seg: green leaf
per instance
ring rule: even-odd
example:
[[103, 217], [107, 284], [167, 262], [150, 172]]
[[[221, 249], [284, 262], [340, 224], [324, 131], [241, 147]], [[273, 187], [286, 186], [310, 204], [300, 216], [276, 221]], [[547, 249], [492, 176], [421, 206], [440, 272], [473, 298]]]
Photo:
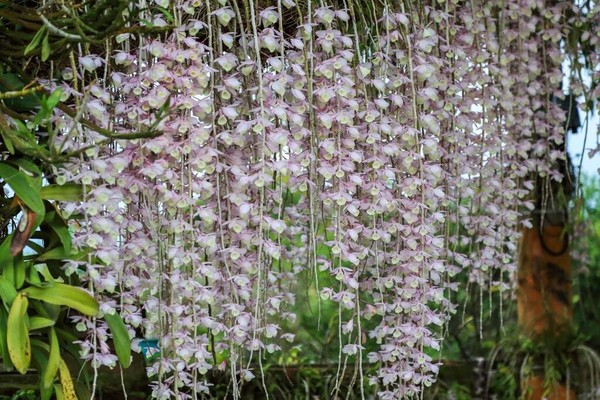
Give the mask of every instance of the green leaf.
[[128, 368], [131, 363], [131, 343], [128, 331], [120, 315], [116, 311], [112, 314], [105, 314], [104, 318], [108, 325], [112, 334], [115, 348], [115, 351], [120, 363], [124, 368]]
[[35, 187], [39, 190], [42, 186], [42, 176], [40, 168], [32, 161], [30, 159], [23, 157], [12, 161], [18, 168], [22, 172], [27, 176], [28, 176], [30, 184]]
[[7, 326], [7, 340], [8, 352], [15, 367], [21, 374], [27, 373], [31, 358], [31, 349], [30, 340], [25, 318], [27, 313], [28, 301], [27, 297], [19, 294], [14, 300], [8, 315]]
[[40, 191], [40, 197], [45, 200], [68, 201], [81, 201], [83, 197], [83, 186], [78, 184], [72, 184], [68, 183], [64, 185], [59, 185], [53, 184], [42, 187]]
[[53, 91], [51, 95], [47, 98], [46, 103], [47, 108], [51, 111], [57, 106], [60, 101], [60, 100], [62, 93], [62, 89], [59, 87]]
[[[9, 282], [18, 290], [22, 287], [25, 281], [27, 267], [25, 263], [21, 254], [20, 254], [15, 257], [13, 257], [11, 261], [4, 264], [3, 267], [3, 272], [2, 276]], [[0, 252], [1, 254], [4, 250], [0, 247]]]
[[8, 311], [1, 307], [0, 308], [0, 355], [2, 355], [3, 364], [5, 369], [11, 371], [14, 367], [11, 360], [8, 352], [7, 341], [7, 325]]
[[41, 103], [42, 107], [41, 108], [36, 115], [33, 121], [33, 126], [37, 127], [42, 124], [42, 123], [48, 116], [49, 112], [45, 109], [44, 104], [44, 99], [42, 99]]
[[67, 350], [68, 353], [76, 359], [80, 359], [80, 347], [74, 343], [80, 339], [72, 333], [72, 329], [68, 331], [68, 328], [64, 329], [57, 327], [55, 327], [56, 332], [59, 339], [62, 344], [62, 348]]
[[13, 262], [13, 257], [10, 253], [10, 243], [12, 240], [12, 233], [3, 239], [5, 240], [0, 244], [0, 271], [6, 270], [8, 264]]
[[[36, 33], [32, 39], [32, 41], [28, 44], [26, 48], [25, 47], [24, 55], [26, 55], [35, 49], [38, 45], [43, 37], [46, 30], [46, 26], [44, 24]], [[47, 34], [46, 37], [47, 39]]]
[[74, 384], [68, 367], [62, 358], [59, 361], [59, 373], [61, 386], [63, 395], [66, 400], [78, 400], [74, 389]]
[[49, 34], [46, 34], [46, 35], [43, 40], [42, 45], [41, 56], [41, 60], [44, 62], [48, 60], [51, 51], [49, 43]]
[[11, 188], [20, 199], [33, 211], [38, 215], [44, 215], [45, 211], [44, 204], [39, 194], [40, 189], [35, 187], [31, 182], [28, 176], [23, 172], [16, 169], [7, 163], [5, 162], [0, 162], [0, 178], [10, 185]]
[[[32, 349], [32, 353], [33, 359], [37, 366], [38, 372], [43, 376], [46, 370], [48, 363], [48, 358], [49, 348], [47, 344], [35, 339], [31, 339]], [[40, 396], [40, 400], [50, 400], [52, 395], [54, 391], [54, 387], [46, 388], [44, 387], [42, 378], [39, 380]]]
[[23, 89], [25, 85], [19, 75], [15, 73], [5, 73], [0, 75], [0, 89], [2, 92], [7, 91], [17, 91]]
[[43, 277], [46, 282], [54, 282], [54, 278], [50, 272], [48, 266], [45, 264], [38, 264], [31, 268], [36, 271]]
[[[5, 240], [0, 244], [0, 269], [3, 273], [6, 278], [11, 282], [13, 282], [13, 266], [14, 258], [10, 252], [10, 248], [13, 234], [12, 233], [3, 239]], [[6, 276], [7, 270], [11, 277]]]
[[35, 316], [29, 318], [29, 330], [31, 331], [45, 328], [54, 326], [55, 325], [55, 321], [51, 319], [43, 317]]
[[82, 382], [81, 380], [78, 380], [74, 382], [75, 386], [75, 391], [78, 399], [90, 399], [94, 396], [91, 395], [91, 391], [89, 390], [87, 385]]
[[56, 247], [42, 254], [38, 257], [35, 259], [39, 261], [58, 260], [63, 260], [67, 258], [68, 258], [68, 253], [65, 252], [64, 248], [60, 247]]
[[57, 336], [55, 331], [52, 327], [49, 334], [50, 342], [50, 346], [49, 357], [47, 367], [42, 377], [43, 385], [46, 389], [47, 388], [51, 387], [53, 383], [59, 368], [61, 358], [60, 357], [60, 349]]
[[49, 400], [51, 399], [55, 389], [54, 386], [47, 388], [42, 387], [43, 385], [44, 384], [40, 382], [40, 400]]
[[54, 387], [55, 392], [56, 396], [56, 400], [65, 400], [64, 394], [63, 393], [62, 386], [59, 384], [55, 384]]
[[[29, 142], [28, 144], [32, 146], [38, 144], [34, 141], [36, 141], [35, 136], [32, 132], [23, 121], [19, 120], [15, 120], [13, 121], [16, 126], [18, 135], [27, 142]], [[40, 102], [36, 102], [36, 106], [38, 106]]]
[[29, 268], [29, 276], [27, 280], [27, 282], [33, 285], [40, 285], [43, 283], [38, 273], [35, 268]]
[[[5, 106], [19, 112], [24, 111], [30, 111], [39, 105], [39, 94], [28, 94], [19, 98], [5, 99], [4, 102]], [[0, 92], [14, 91], [18, 91], [24, 88], [25, 84], [19, 75], [15, 73], [10, 72], [1, 74], [0, 75]]]
[[40, 300], [52, 304], [66, 306], [74, 309], [86, 315], [95, 316], [99, 310], [99, 303], [87, 292], [80, 288], [60, 283], [54, 283], [47, 286], [41, 287], [31, 287], [24, 289], [21, 293], [30, 298]]
[[17, 294], [16, 288], [14, 286], [12, 282], [7, 279], [3, 276], [0, 276], [0, 297], [2, 301], [6, 307], [10, 307]]
[[30, 304], [36, 312], [38, 316], [56, 321], [57, 321], [60, 314], [60, 306], [43, 302], [38, 300], [31, 300]]
[[5, 133], [4, 129], [1, 129], [0, 127], [0, 136], [2, 137], [3, 141], [3, 142], [10, 153], [10, 154], [14, 154], [15, 153], [14, 148], [14, 146], [7, 133]]
[[40, 340], [36, 339], [32, 339], [31, 342], [32, 348], [37, 347], [41, 349], [45, 350], [46, 354], [50, 352], [50, 346], [46, 343]]
[[13, 282], [16, 289], [20, 289], [23, 285], [25, 281], [27, 269], [28, 269], [28, 265], [25, 263], [21, 254], [18, 254], [14, 259], [14, 273], [13, 277], [14, 281]]
[[65, 254], [68, 255], [71, 251], [72, 246], [71, 235], [64, 221], [55, 211], [50, 211], [46, 216], [45, 221], [56, 234], [61, 242]]

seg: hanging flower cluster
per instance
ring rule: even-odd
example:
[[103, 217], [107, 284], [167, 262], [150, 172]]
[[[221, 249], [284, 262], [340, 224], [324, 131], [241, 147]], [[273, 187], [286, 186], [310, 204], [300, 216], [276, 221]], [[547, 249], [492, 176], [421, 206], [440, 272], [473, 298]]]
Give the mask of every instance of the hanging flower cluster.
[[[535, 206], [529, 201], [533, 172], [557, 181], [564, 179], [554, 162], [564, 157], [564, 114], [553, 99], [561, 96], [561, 32], [557, 17], [565, 6], [544, 9], [542, 1], [473, 1], [467, 6], [451, 1], [376, 5], [351, 2], [314, 8], [312, 2], [279, 1], [271, 5], [251, 0], [244, 2], [155, 1], [170, 12], [136, 11], [154, 27], [175, 26], [169, 34], [154, 36], [126, 34], [117, 37], [115, 50], [107, 57], [81, 52], [75, 69], [63, 70], [63, 91], [91, 123], [57, 114], [57, 123], [63, 127], [62, 148], [88, 148], [82, 159], [60, 173], [89, 187], [84, 203], [69, 208], [86, 216], [75, 243], [92, 250], [87, 260], [69, 263], [67, 272], [79, 274], [102, 301], [103, 313], [121, 312], [134, 337], [159, 338], [160, 355], [148, 369], [156, 398], [188, 398], [210, 390], [206, 373], [213, 368], [229, 371], [237, 399], [244, 381], [254, 378], [266, 354], [281, 350], [295, 336], [281, 327], [296, 317], [285, 308], [294, 302], [296, 274], [312, 274], [321, 300], [337, 302], [340, 312], [340, 360], [358, 360], [361, 387], [377, 384], [380, 399], [412, 397], [434, 381], [439, 366], [424, 350], [440, 348], [440, 328], [454, 309], [445, 291], [455, 288], [452, 277], [465, 270], [476, 283], [507, 286], [503, 279], [514, 270], [514, 256], [521, 222]], [[117, 363], [106, 342], [110, 335], [101, 321], [78, 319], [79, 327], [90, 335], [82, 344], [82, 356], [98, 366]], [[373, 376], [363, 376], [362, 362], [381, 366]], [[326, 270], [337, 284], [328, 287], [317, 277]], [[365, 340], [379, 343], [378, 351], [365, 353]], [[107, 141], [105, 131], [116, 133], [118, 138]]]

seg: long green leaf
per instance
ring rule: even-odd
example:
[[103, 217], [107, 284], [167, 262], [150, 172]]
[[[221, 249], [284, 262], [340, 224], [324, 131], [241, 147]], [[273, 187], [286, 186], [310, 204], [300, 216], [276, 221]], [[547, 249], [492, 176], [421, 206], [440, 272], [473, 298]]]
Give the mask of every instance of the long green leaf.
[[63, 260], [68, 257], [68, 255], [62, 247], [56, 247], [42, 254], [39, 257], [35, 258], [39, 261], [56, 260]]
[[38, 272], [35, 267], [33, 267], [29, 269], [29, 275], [27, 281], [29, 283], [33, 285], [40, 285], [43, 283]]
[[[28, 127], [26, 123], [20, 120], [13, 120], [16, 127], [16, 132], [21, 139], [23, 139], [21, 145], [25, 145], [31, 148], [33, 147], [37, 147], [36, 137]], [[36, 106], [40, 105], [36, 102]]]
[[0, 276], [0, 297], [2, 301], [6, 307], [10, 307], [14, 300], [17, 295], [17, 292], [12, 282], [11, 282], [3, 276]]
[[95, 316], [99, 310], [99, 304], [90, 294], [83, 289], [65, 284], [58, 283], [54, 283], [44, 287], [30, 287], [21, 291], [25, 296], [52, 304], [66, 306], [74, 309], [86, 315]]
[[14, 367], [10, 358], [8, 350], [7, 341], [7, 323], [8, 313], [5, 309], [0, 307], [0, 354], [3, 360], [4, 368], [9, 371], [13, 370]]
[[25, 173], [16, 169], [7, 163], [5, 162], [0, 162], [0, 178], [9, 184], [11, 188], [20, 199], [33, 211], [38, 215], [44, 215], [45, 209], [43, 202], [40, 196], [39, 189], [32, 185], [28, 178], [29, 178]]
[[14, 300], [8, 315], [7, 326], [7, 340], [8, 352], [15, 367], [22, 375], [27, 372], [31, 359], [31, 348], [29, 334], [26, 323], [25, 317], [27, 313], [28, 301], [27, 297], [19, 294]]
[[[35, 363], [39, 373], [43, 376], [45, 373], [48, 363], [48, 358], [49, 348], [47, 344], [35, 339], [31, 340], [32, 349], [32, 353], [33, 359]], [[51, 397], [54, 391], [54, 387], [45, 388], [42, 379], [39, 380], [40, 396], [40, 400], [50, 400]]]
[[59, 384], [55, 384], [54, 387], [55, 392], [56, 396], [56, 400], [65, 400], [64, 394], [63, 393], [62, 386]]
[[51, 304], [38, 300], [32, 299], [30, 304], [35, 310], [38, 316], [56, 321], [60, 314], [60, 305]]
[[42, 174], [40, 168], [34, 162], [29, 159], [25, 157], [21, 157], [21, 158], [11, 161], [14, 165], [18, 167], [19, 171], [23, 172], [28, 178], [29, 183], [38, 190], [42, 188]]
[[8, 73], [0, 74], [0, 91], [16, 91], [21, 90], [25, 86], [22, 80], [19, 75], [13, 72]]
[[52, 212], [47, 213], [45, 220], [50, 227], [57, 235], [64, 249], [64, 252], [67, 256], [70, 252], [72, 246], [71, 235], [65, 222], [55, 211], [50, 211]]
[[55, 325], [55, 321], [51, 319], [43, 317], [38, 316], [34, 316], [29, 318], [29, 330], [31, 331], [46, 328], [51, 327]]
[[80, 339], [72, 333], [73, 330], [66, 327], [65, 328], [55, 327], [55, 330], [61, 344], [61, 348], [67, 351], [70, 355], [76, 359], [78, 359], [81, 357], [80, 353], [80, 349], [79, 345], [73, 344]]
[[10, 251], [13, 234], [7, 236], [0, 246], [0, 267], [2, 271], [2, 276], [7, 280], [14, 286], [15, 284], [15, 265], [14, 267], [15, 260]]
[[58, 339], [55, 331], [52, 327], [49, 332], [50, 344], [50, 349], [48, 362], [47, 367], [42, 377], [43, 385], [46, 389], [47, 388], [51, 387], [54, 381], [58, 371], [60, 363], [60, 349]]
[[59, 373], [62, 390], [65, 400], [77, 400], [77, 398], [74, 387], [74, 384], [68, 367], [62, 358], [59, 361]]
[[49, 34], [46, 34], [46, 35], [43, 40], [42, 44], [41, 55], [41, 59], [44, 63], [49, 58], [51, 51], [49, 43]]
[[38, 264], [33, 267], [33, 269], [34, 269], [43, 277], [46, 282], [54, 282], [54, 278], [51, 273], [47, 265], [48, 264]]
[[35, 347], [37, 347], [44, 350], [47, 353], [51, 352], [50, 351], [50, 346], [46, 343], [40, 340], [36, 339], [32, 339], [31, 342], [32, 348]]
[[47, 200], [68, 201], [78, 201], [82, 200], [83, 196], [83, 189], [82, 185], [68, 183], [61, 186], [62, 185], [53, 184], [42, 187], [40, 191], [40, 197]]
[[35, 49], [39, 44], [46, 31], [46, 26], [42, 25], [38, 31], [36, 33], [29, 44], [27, 46], [24, 51], [24, 55], [26, 55]]
[[108, 325], [112, 334], [116, 353], [120, 363], [124, 368], [128, 368], [131, 363], [131, 343], [128, 331], [120, 315], [116, 311], [112, 314], [105, 314], [104, 318]]
[[10, 154], [14, 154], [15, 153], [14, 146], [9, 136], [5, 131], [4, 129], [0, 128], [0, 135], [2, 138], [3, 142], [10, 153]]
[[27, 272], [28, 267], [28, 263], [26, 264], [23, 259], [23, 257], [20, 253], [19, 255], [15, 256], [13, 266], [14, 264], [14, 271], [13, 282], [16, 289], [20, 289], [24, 284]]
[[57, 105], [60, 101], [60, 100], [62, 93], [62, 89], [59, 87], [53, 91], [51, 95], [47, 98], [46, 105], [51, 112]]
[[[10, 270], [10, 273], [12, 273], [14, 258], [10, 252], [10, 248], [12, 240], [12, 233], [3, 239], [5, 240], [0, 244], [0, 269], [5, 275], [7, 270]], [[5, 276], [8, 280], [12, 282], [12, 275], [10, 278]]]

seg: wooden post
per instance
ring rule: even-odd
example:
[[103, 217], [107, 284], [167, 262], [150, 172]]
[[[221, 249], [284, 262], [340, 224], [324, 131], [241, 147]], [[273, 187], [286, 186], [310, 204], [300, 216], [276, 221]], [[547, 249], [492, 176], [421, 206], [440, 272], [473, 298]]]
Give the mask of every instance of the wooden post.
[[563, 225], [535, 227], [524, 230], [521, 244], [518, 277], [518, 323], [522, 333], [534, 339], [544, 335], [558, 336], [562, 334], [571, 326], [572, 320], [571, 285], [571, 262], [566, 234]]
[[[571, 261], [568, 235], [566, 231], [567, 217], [566, 208], [548, 207], [547, 209], [537, 208], [532, 228], [524, 229], [521, 241], [518, 276], [518, 322], [520, 333], [532, 340], [548, 345], [561, 342], [560, 338], [570, 333], [572, 324], [572, 304]], [[575, 391], [566, 387], [565, 382], [546, 382], [543, 366], [538, 365], [536, 370], [541, 368], [542, 373], [536, 372], [521, 381], [522, 398], [529, 400], [576, 400]], [[546, 349], [550, 353], [561, 349]]]

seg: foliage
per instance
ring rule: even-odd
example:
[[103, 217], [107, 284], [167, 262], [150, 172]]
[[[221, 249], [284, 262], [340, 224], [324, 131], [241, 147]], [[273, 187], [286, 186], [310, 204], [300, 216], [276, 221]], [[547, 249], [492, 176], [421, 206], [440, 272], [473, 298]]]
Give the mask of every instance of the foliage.
[[596, 350], [600, 350], [600, 333], [595, 322], [599, 316], [600, 311], [597, 306], [600, 301], [598, 289], [600, 285], [600, 192], [600, 183], [597, 177], [588, 177], [584, 175], [581, 187], [583, 191], [582, 197], [586, 201], [581, 204], [580, 212], [577, 216], [579, 229], [576, 233], [578, 238], [577, 255], [575, 266], [577, 277], [574, 288], [574, 319], [577, 326], [588, 338], [587, 343]]
[[[82, 357], [94, 366], [127, 364], [129, 335], [136, 334], [135, 349], [145, 339], [157, 339], [160, 350], [148, 369], [155, 398], [190, 398], [210, 393], [209, 370], [228, 372], [232, 397], [243, 398], [244, 383], [256, 378], [268, 394], [264, 376], [273, 360], [294, 360], [295, 323], [307, 308], [300, 300], [308, 298], [315, 316], [309, 319], [332, 346], [339, 368], [334, 390], [341, 388], [340, 373], [352, 364], [359, 394], [374, 389], [383, 400], [415, 396], [432, 383], [440, 366], [428, 352], [438, 349], [449, 317], [457, 309], [451, 300], [459, 274], [473, 287], [489, 286], [503, 296], [515, 267], [514, 255], [521, 223], [529, 227], [535, 187], [551, 186], [563, 179], [565, 114], [553, 99], [562, 98], [562, 41], [576, 62], [582, 55], [588, 68], [597, 68], [599, 37], [578, 30], [597, 22], [598, 6], [577, 7], [565, 2], [445, 1], [348, 2], [238, 1], [155, 1], [145, 7], [132, 2], [108, 0], [64, 8], [51, 4], [48, 14], [26, 8], [18, 19], [9, 5], [1, 6], [2, 38], [17, 38], [2, 72], [22, 82], [3, 91], [2, 155], [28, 160], [0, 169], [4, 181], [25, 205], [25, 222], [11, 232], [31, 232], [40, 223], [43, 245], [30, 241], [33, 261], [55, 249], [55, 258], [44, 260], [52, 278], [89, 288], [105, 315], [118, 311], [124, 322], [111, 316], [104, 321], [74, 314], [69, 322], [86, 333], [79, 342]], [[27, 329], [24, 313], [43, 298], [27, 279], [11, 280], [20, 306], [9, 321], [21, 330]], [[59, 208], [41, 198], [43, 179], [60, 187], [81, 189], [81, 202], [70, 199]], [[598, 86], [573, 78], [571, 88], [591, 99], [597, 96]], [[44, 328], [49, 336], [36, 347], [52, 356], [52, 328]], [[1, 213], [15, 219], [9, 193]], [[111, 332], [116, 356], [107, 344]], [[26, 183], [36, 190], [20, 190]]]
[[12, 396], [0, 396], [0, 399], [5, 400], [37, 400], [40, 398], [34, 390], [21, 390], [16, 393]]
[[[67, 260], [79, 260], [90, 256], [88, 250], [81, 248], [77, 252], [72, 245], [72, 231], [74, 220], [69, 221], [63, 211], [61, 202], [74, 202], [83, 200], [84, 187], [79, 184], [56, 180], [56, 170], [81, 152], [67, 152], [56, 142], [57, 134], [54, 116], [65, 94], [59, 87], [54, 89], [30, 82], [25, 70], [19, 67], [16, 60], [30, 53], [36, 54], [35, 48], [42, 41], [41, 60], [57, 60], [59, 45], [64, 45], [66, 31], [58, 29], [41, 14], [16, 16], [14, 7], [21, 12], [25, 9], [17, 4], [3, 4], [0, 8], [0, 22], [4, 28], [0, 36], [8, 35], [15, 38], [8, 47], [1, 49], [5, 56], [0, 64], [0, 96], [2, 113], [0, 117], [0, 217], [0, 299], [0, 357], [6, 370], [15, 369], [25, 375], [32, 365], [38, 372], [41, 399], [50, 398], [54, 392], [67, 398], [74, 398], [76, 388], [81, 398], [87, 397], [86, 391], [74, 384], [65, 360], [79, 359], [80, 353], [75, 343], [80, 336], [69, 318], [75, 312], [90, 316], [99, 316], [99, 304], [88, 291], [83, 290], [81, 281], [64, 273], [64, 265]], [[121, 364], [126, 367], [129, 363], [130, 336], [118, 314], [106, 315]], [[23, 50], [27, 30], [35, 26], [31, 19], [41, 23], [31, 43]], [[84, 22], [84, 18], [74, 9], [69, 11], [76, 24]], [[12, 34], [4, 29], [11, 26], [18, 26]], [[29, 393], [22, 393], [14, 398], [26, 398]], [[57, 36], [62, 36], [62, 41], [51, 42]], [[53, 17], [61, 18], [60, 12]]]
[[489, 362], [489, 372], [486, 393], [496, 395], [500, 399], [527, 398], [527, 385], [523, 384], [530, 377], [542, 377], [547, 396], [557, 384], [565, 385], [583, 398], [590, 395], [593, 399], [600, 376], [600, 359], [596, 353], [584, 344], [586, 338], [574, 330], [557, 337], [550, 334], [533, 340], [520, 334], [508, 335], [499, 342], [492, 353]]
[[[3, 196], [6, 200], [1, 211], [5, 217], [3, 230], [7, 228], [0, 244], [0, 257], [2, 268], [0, 279], [0, 295], [2, 302], [0, 309], [0, 353], [5, 367], [9, 370], [14, 368], [24, 375], [32, 364], [40, 373], [40, 390], [43, 398], [49, 398], [55, 389], [67, 395], [73, 390], [73, 384], [64, 363], [65, 351], [72, 351], [73, 329], [64, 320], [69, 307], [88, 315], [98, 314], [99, 305], [90, 294], [79, 288], [79, 282], [74, 281], [75, 287], [61, 282], [67, 282], [61, 269], [62, 260], [73, 256], [71, 234], [55, 199], [76, 200], [81, 199], [81, 187], [77, 185], [56, 186], [47, 184], [42, 190], [45, 173], [51, 165], [45, 163], [44, 156], [52, 153], [36, 135], [38, 128], [47, 126], [52, 110], [59, 101], [60, 91], [56, 91], [51, 96], [39, 96], [40, 109], [30, 117], [30, 129], [26, 125], [26, 121], [15, 120], [15, 125], [11, 126], [5, 121], [2, 132], [5, 153], [0, 165], [0, 181], [3, 187]], [[14, 217], [19, 217], [18, 224], [11, 223]]]

